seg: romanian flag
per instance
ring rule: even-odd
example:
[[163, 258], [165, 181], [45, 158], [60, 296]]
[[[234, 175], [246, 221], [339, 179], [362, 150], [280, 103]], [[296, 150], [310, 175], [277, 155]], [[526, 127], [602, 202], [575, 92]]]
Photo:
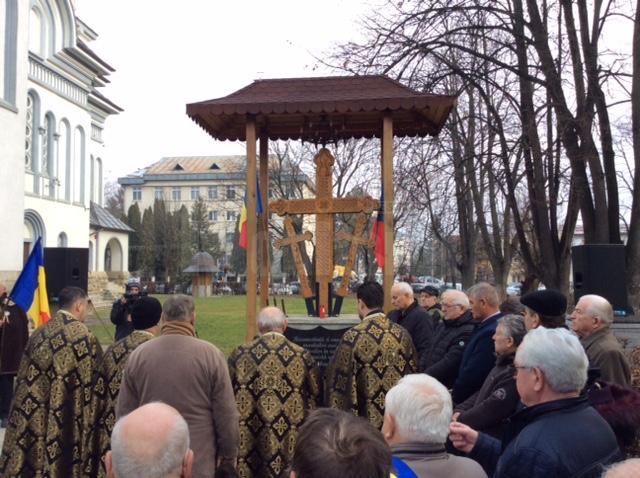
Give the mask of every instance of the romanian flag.
[[51, 317], [46, 286], [46, 276], [41, 238], [38, 238], [30, 255], [10, 295], [10, 297], [18, 306], [22, 308], [33, 321], [35, 326], [38, 327], [48, 322]]
[[380, 202], [380, 208], [377, 214], [377, 216], [372, 229], [371, 240], [375, 242], [375, 255], [377, 264], [382, 268], [384, 268], [385, 258], [385, 250], [384, 227], [384, 197], [381, 193]]
[[[247, 249], [248, 245], [247, 220], [247, 194], [245, 190], [245, 195], [243, 201], [238, 229], [240, 235], [239, 240], [239, 244], [242, 249]], [[259, 215], [263, 213], [263, 207], [261, 194], [259, 184], [257, 180], [256, 197], [256, 214]]]

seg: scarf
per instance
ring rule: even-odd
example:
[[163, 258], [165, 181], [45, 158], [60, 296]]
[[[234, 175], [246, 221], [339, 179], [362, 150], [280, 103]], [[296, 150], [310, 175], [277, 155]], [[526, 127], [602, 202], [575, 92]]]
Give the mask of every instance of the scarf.
[[161, 328], [161, 335], [178, 335], [195, 337], [195, 329], [192, 323], [181, 321], [170, 321], [168, 322], [164, 322]]

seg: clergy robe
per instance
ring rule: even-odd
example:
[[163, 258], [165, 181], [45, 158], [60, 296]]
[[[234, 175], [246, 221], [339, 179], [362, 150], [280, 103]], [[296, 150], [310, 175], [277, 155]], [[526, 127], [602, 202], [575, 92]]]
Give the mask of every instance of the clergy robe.
[[5, 478], [41, 476], [66, 478], [82, 476], [83, 441], [89, 426], [92, 379], [101, 355], [101, 349], [97, 340], [84, 324], [62, 309], [46, 324], [35, 331], [30, 338], [18, 370], [15, 394], [0, 460], [0, 476]]
[[405, 375], [417, 372], [418, 357], [410, 335], [403, 327], [390, 321], [380, 310], [371, 313], [359, 324], [345, 332], [326, 371], [326, 404], [330, 407], [350, 411], [356, 415], [367, 418], [376, 428], [380, 429], [383, 421], [385, 394]]
[[142, 330], [134, 330], [131, 334], [111, 345], [105, 352], [95, 376], [91, 406], [93, 428], [88, 432], [86, 448], [85, 470], [86, 476], [106, 476], [106, 471], [101, 459], [110, 448], [110, 437], [116, 421], [116, 406], [126, 362], [131, 352], [143, 343], [153, 338], [153, 334]]
[[239, 414], [240, 438], [238, 460], [238, 472], [242, 478], [284, 477], [293, 454], [298, 430], [308, 411], [316, 407], [320, 397], [320, 378], [316, 362], [309, 352], [275, 332], [269, 332], [249, 343], [238, 347], [231, 354], [228, 360], [230, 374]]

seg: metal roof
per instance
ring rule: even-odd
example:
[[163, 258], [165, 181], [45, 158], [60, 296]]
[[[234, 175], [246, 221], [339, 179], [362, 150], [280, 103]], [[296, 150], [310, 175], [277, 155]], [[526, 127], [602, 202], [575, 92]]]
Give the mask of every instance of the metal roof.
[[394, 119], [394, 136], [416, 136], [437, 135], [456, 103], [456, 97], [423, 93], [412, 89], [384, 75], [351, 76], [256, 80], [251, 84], [225, 97], [187, 105], [187, 114], [214, 138], [221, 140], [245, 140], [247, 115], [255, 116], [259, 131], [272, 139], [300, 139], [318, 143], [339, 139], [381, 136], [382, 116], [389, 111]]
[[90, 203], [90, 226], [114, 231], [127, 232], [135, 232], [134, 230], [122, 221], [118, 219], [105, 209], [96, 203], [92, 201]]

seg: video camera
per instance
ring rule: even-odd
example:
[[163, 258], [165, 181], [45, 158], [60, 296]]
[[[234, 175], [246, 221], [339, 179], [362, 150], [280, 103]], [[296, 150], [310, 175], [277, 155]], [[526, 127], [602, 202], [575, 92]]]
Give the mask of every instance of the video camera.
[[130, 292], [126, 292], [123, 296], [125, 298], [127, 306], [128, 305], [132, 305], [135, 301], [141, 297], [147, 296], [149, 292], [145, 291], [141, 291], [137, 294], [134, 294]]

